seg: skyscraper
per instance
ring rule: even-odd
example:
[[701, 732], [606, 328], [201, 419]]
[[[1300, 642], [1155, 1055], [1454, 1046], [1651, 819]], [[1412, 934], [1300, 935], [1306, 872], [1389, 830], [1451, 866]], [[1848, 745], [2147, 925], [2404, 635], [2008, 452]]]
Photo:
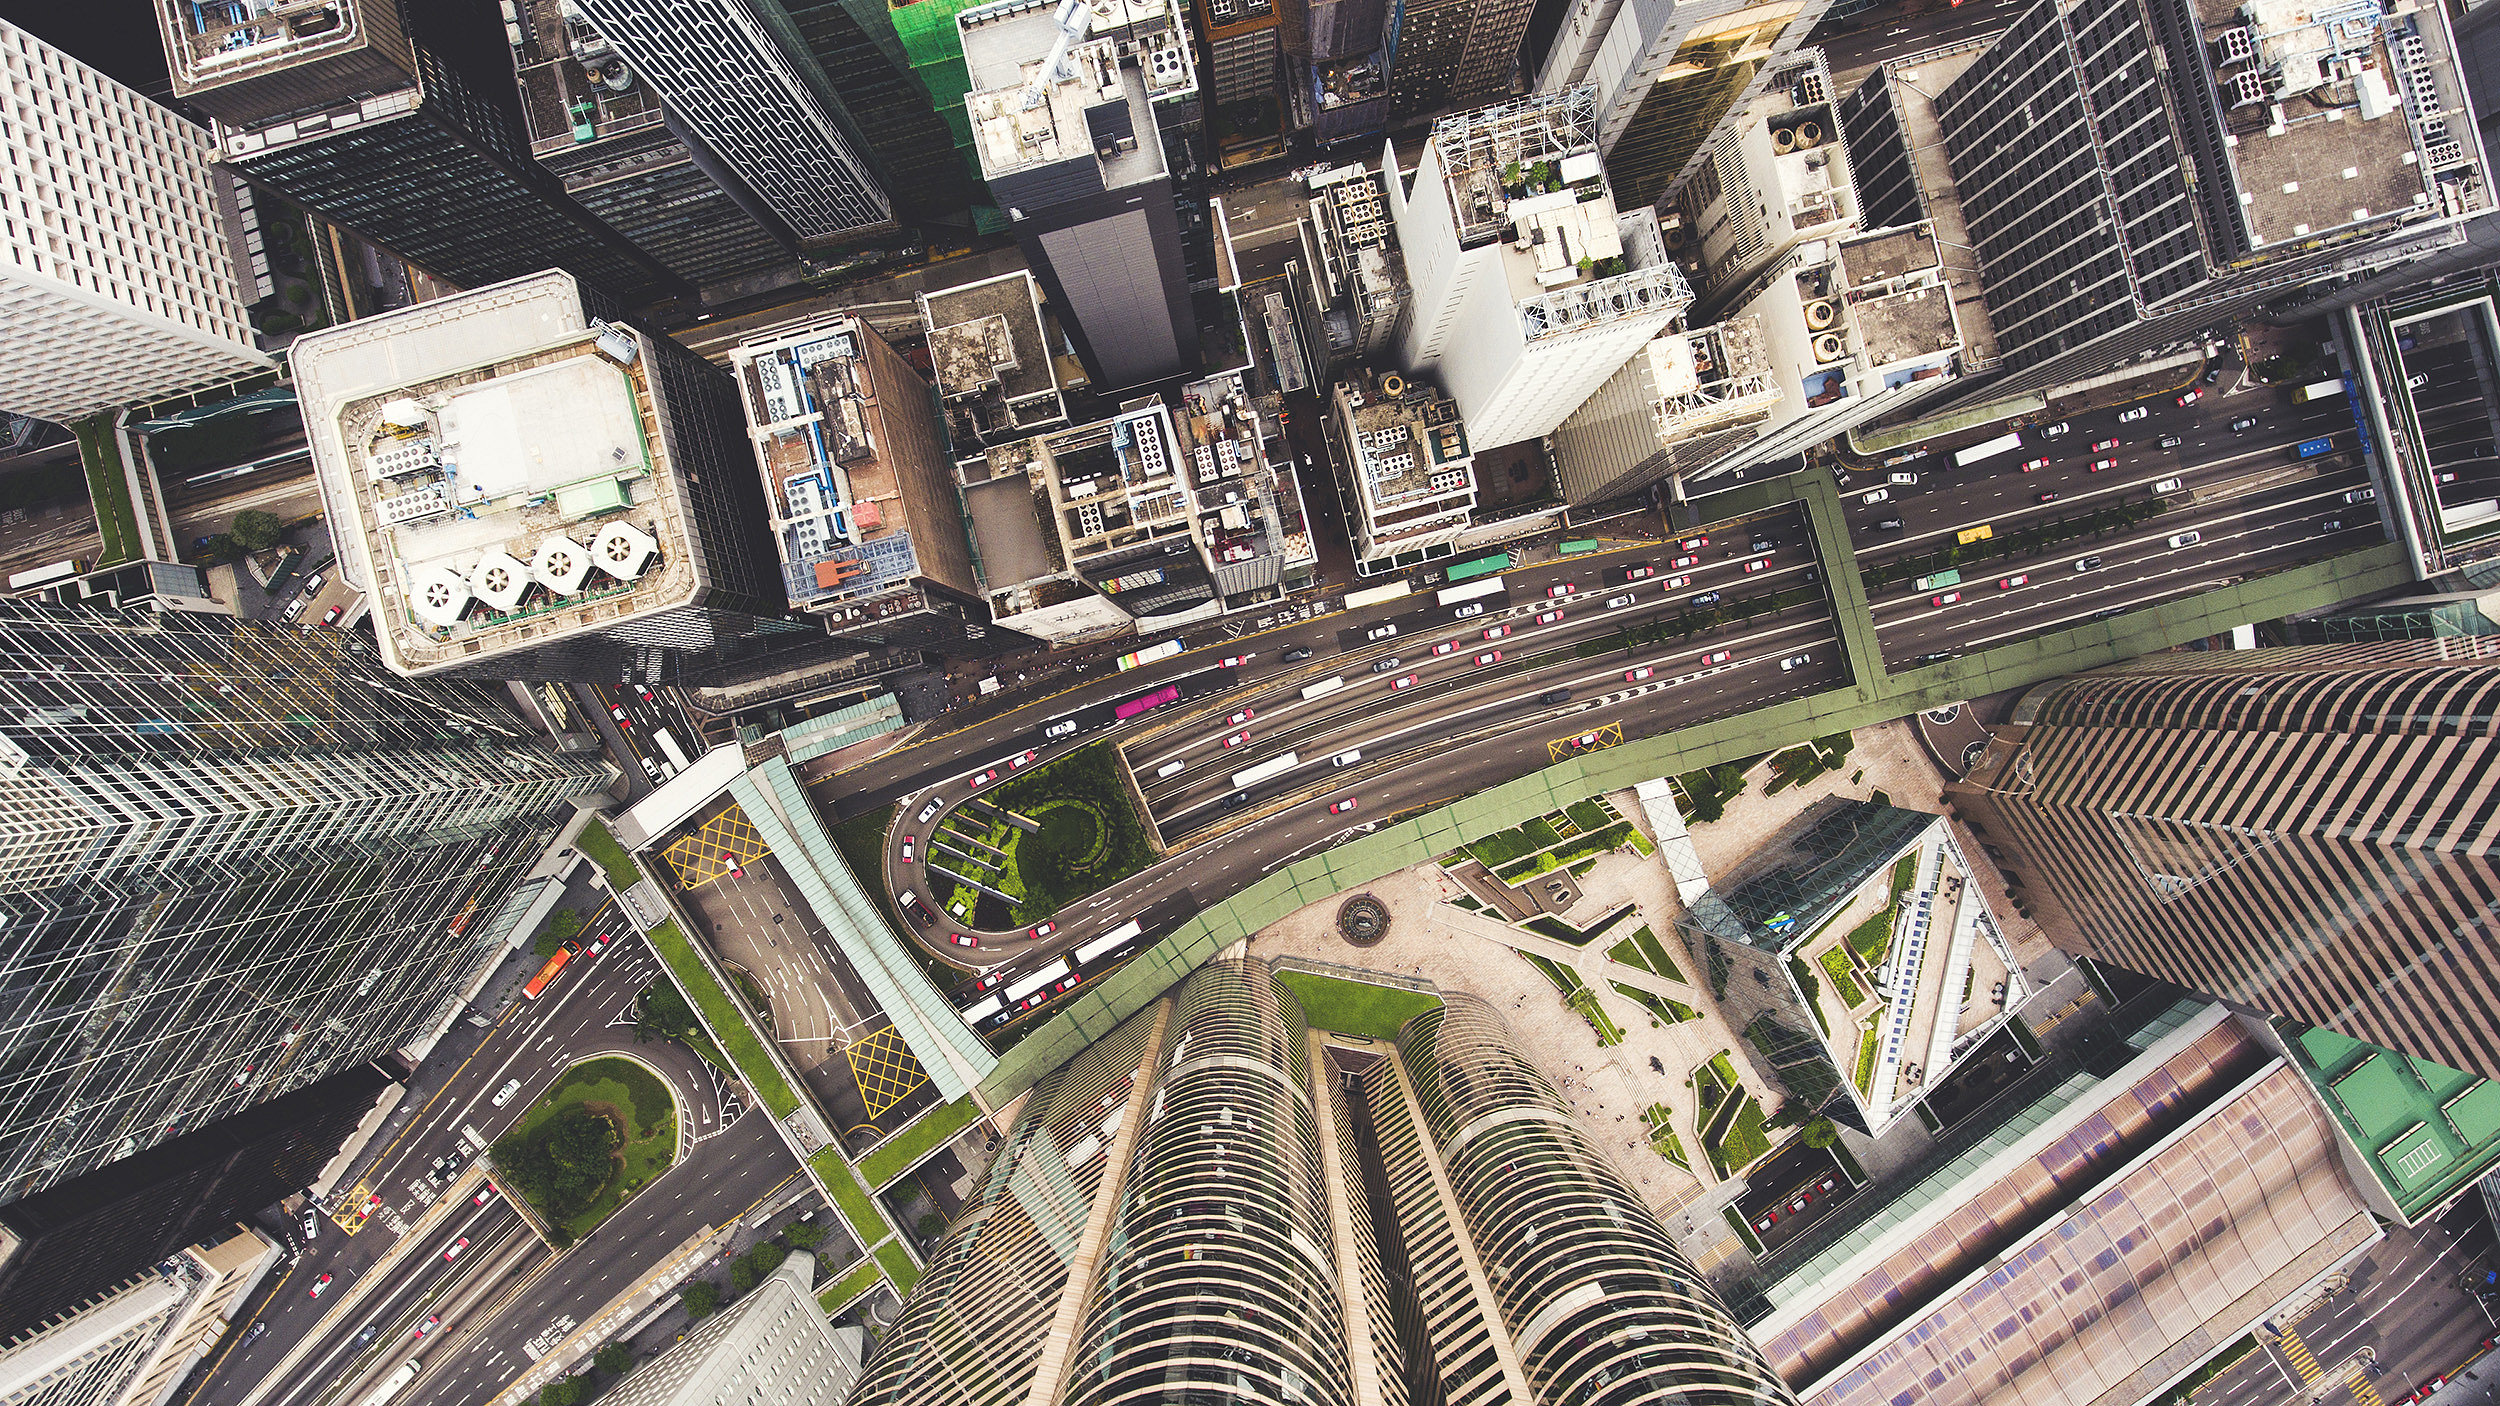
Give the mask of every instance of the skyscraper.
[[[2258, 301], [2318, 280], [2364, 272], [2460, 242], [2463, 221], [2493, 206], [2486, 157], [2462, 92], [2451, 34], [2440, 8], [2367, 0], [2326, 24], [2293, 0], [2044, 0], [2025, 9], [1987, 51], [1955, 76], [1928, 78], [2007, 374], [1984, 389], [1996, 397], [2097, 373], [2132, 358], [2187, 346]], [[2112, 62], [2110, 55], [2153, 55], [2153, 63]]]
[[1393, 34], [1388, 89], [1388, 120], [1398, 122], [1447, 110], [1473, 108], [1507, 98], [1534, 0], [1414, 0], [1394, 7], [1396, 16], [1387, 27]]
[[1056, 8], [1008, 0], [958, 13], [972, 90], [965, 99], [984, 176], [1098, 393], [1107, 393], [1197, 368], [1200, 355], [1175, 192], [1179, 182], [1159, 126], [1164, 102], [1193, 100], [1199, 88], [1186, 34], [1162, 0], [1061, 0]]
[[861, 1406], [1015, 1402], [1059, 1406], [1168, 1398], [1185, 1382], [1226, 1383], [1234, 1395], [1315, 1403], [1667, 1402], [1773, 1406], [1793, 1399], [1637, 1195], [1575, 1127], [1567, 1104], [1517, 1047], [1492, 1008], [1463, 994], [1411, 1021], [1396, 1041], [1334, 1041], [1308, 1028], [1298, 1001], [1259, 964], [1218, 959], [1042, 1081], [851, 1398]]
[[673, 342], [594, 316], [598, 301], [569, 275], [553, 270], [299, 338], [291, 353], [308, 440], [346, 579], [369, 594], [384, 661], [404, 674], [505, 678], [613, 677], [632, 648], [714, 653], [749, 652], [824, 628], [788, 615], [763, 496], [730, 376]]
[[359, 634], [258, 625], [216, 615], [94, 610], [0, 600], [0, 815], [0, 938], [8, 955], [0, 1014], [0, 1203], [35, 1194], [430, 1037], [449, 1017], [461, 986], [502, 935], [490, 920], [572, 799], [597, 793], [609, 775], [597, 759], [562, 754], [515, 715], [498, 685], [408, 681], [388, 672]]
[[1668, 258], [1658, 220], [1648, 209], [1617, 211], [1595, 145], [1595, 93], [1586, 86], [1441, 118], [1414, 171], [1389, 178], [1387, 196], [1412, 287], [1400, 358], [1407, 370], [1434, 372], [1456, 402], [1474, 442], [1488, 450], [1549, 434], [1693, 299], [1680, 271]]
[[768, 1399], [780, 1406], [839, 1406], [859, 1372], [863, 1331], [857, 1327], [833, 1328], [810, 1291], [815, 1257], [795, 1252], [732, 1306], [689, 1329], [682, 1340], [617, 1384], [604, 1398], [615, 1406], [706, 1406], [727, 1401]]
[[0, 176], [12, 192], [9, 217], [0, 225], [0, 402], [15, 412], [56, 421], [273, 369], [252, 339], [236, 263], [218, 214], [213, 143], [206, 132], [16, 27], [0, 22], [0, 84], [17, 99], [0, 108]]
[[2500, 766], [2500, 659], [2479, 639], [2458, 639], [2155, 656], [2039, 686], [2024, 697], [1981, 765], [1946, 795], [2007, 876], [2013, 898], [2062, 946], [2195, 989], [2462, 1069], [2500, 1077], [2500, 943], [2491, 932], [2491, 896], [2500, 883], [2488, 852]]
[[254, 181], [458, 286], [475, 287], [556, 265], [629, 305], [683, 293], [683, 282], [582, 208], [534, 159], [517, 108], [510, 51], [493, 6], [470, 0], [315, 0], [284, 6], [203, 6], [184, 0], [155, 0], [176, 97], [215, 118], [221, 158]]
[[686, 131], [722, 161], [807, 248], [823, 248], [892, 227], [894, 207], [836, 98], [801, 71], [808, 57], [791, 53], [747, 0], [572, 0], [573, 7], [622, 60], [627, 71], [656, 90]]

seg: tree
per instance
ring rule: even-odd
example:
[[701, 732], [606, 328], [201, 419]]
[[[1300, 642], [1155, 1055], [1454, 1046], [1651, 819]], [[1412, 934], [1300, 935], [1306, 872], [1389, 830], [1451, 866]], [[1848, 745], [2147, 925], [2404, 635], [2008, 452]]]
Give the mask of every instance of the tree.
[[247, 551], [259, 551], [268, 549], [276, 544], [283, 529], [282, 521], [272, 513], [258, 509], [245, 509], [237, 514], [229, 531], [236, 543]]
[[598, 1348], [593, 1358], [593, 1363], [597, 1370], [612, 1376], [621, 1376], [632, 1368], [637, 1360], [634, 1351], [628, 1344], [621, 1342], [609, 1342]]
[[682, 1293], [681, 1301], [690, 1318], [698, 1321], [719, 1309], [721, 1298], [719, 1287], [710, 1280], [697, 1280], [687, 1285]]
[[1821, 1149], [1831, 1147], [1837, 1140], [1836, 1128], [1829, 1118], [1818, 1118], [1808, 1123], [1801, 1131], [1801, 1140], [1809, 1149]]
[[734, 1292], [744, 1294], [780, 1267], [787, 1257], [787, 1250], [771, 1242], [765, 1242], [754, 1247], [732, 1264], [731, 1285]]
[[541, 1406], [576, 1406], [585, 1399], [588, 1393], [588, 1383], [583, 1377], [563, 1377], [541, 1389], [537, 1399]]
[[700, 1031], [696, 1016], [673, 981], [661, 977], [645, 989], [638, 998], [636, 1038], [638, 1042], [652, 1035], [689, 1041]]
[[813, 1223], [803, 1221], [792, 1224], [784, 1229], [783, 1235], [792, 1245], [801, 1250], [812, 1250], [820, 1244], [825, 1232]]
[[534, 943], [533, 952], [542, 958], [550, 957], [566, 943], [577, 937], [584, 928], [583, 916], [572, 908], [559, 908], [550, 917]]

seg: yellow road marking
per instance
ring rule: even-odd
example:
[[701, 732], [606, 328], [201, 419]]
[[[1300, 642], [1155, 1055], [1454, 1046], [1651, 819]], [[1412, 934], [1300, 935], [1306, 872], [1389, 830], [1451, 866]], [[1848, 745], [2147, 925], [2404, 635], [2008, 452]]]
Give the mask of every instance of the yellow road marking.
[[680, 881], [681, 887], [690, 890], [715, 881], [771, 852], [740, 807], [733, 805], [703, 822], [695, 834], [674, 841], [661, 854]]
[[[1606, 723], [1594, 729], [1574, 733], [1564, 738], [1552, 740], [1547, 743], [1550, 759], [1560, 762], [1583, 751], [1599, 750], [1623, 744], [1624, 739], [1621, 723]], [[1598, 740], [1590, 747], [1582, 748], [1575, 746], [1577, 739], [1589, 735], [1592, 730]]]

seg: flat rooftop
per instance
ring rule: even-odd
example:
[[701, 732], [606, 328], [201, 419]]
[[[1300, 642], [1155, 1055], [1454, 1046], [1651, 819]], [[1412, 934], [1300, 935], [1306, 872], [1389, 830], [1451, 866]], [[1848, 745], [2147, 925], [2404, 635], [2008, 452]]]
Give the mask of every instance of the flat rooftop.
[[1932, 236], [1920, 227], [1904, 227], [1840, 244], [1851, 286], [1858, 287], [1940, 267], [1940, 253]]
[[2423, 1214], [2500, 1162], [2500, 1083], [2374, 1046], [2322, 1027], [2311, 1027], [2295, 1035], [2290, 1042], [2303, 1070], [2383, 1188], [2409, 1218]]
[[863, 339], [875, 336], [854, 318], [844, 317], [741, 344], [735, 359], [750, 429], [754, 432], [787, 599], [798, 608], [822, 611], [905, 588], [921, 570], [899, 477], [883, 435], [879, 389]]
[[960, 455], [1002, 436], [1025, 435], [1066, 418], [1038, 300], [1038, 289], [1029, 272], [1020, 272], [927, 294], [921, 298], [934, 379], [947, 405], [950, 426]]
[[1959, 345], [1950, 289], [1942, 283], [1877, 297], [1862, 297], [1851, 306], [1851, 315], [1870, 367], [1879, 368], [1927, 356]]
[[1472, 490], [1471, 450], [1455, 404], [1430, 385], [1406, 378], [1382, 374], [1360, 384], [1340, 384], [1336, 398], [1348, 422], [1358, 481], [1367, 499], [1385, 512], [1415, 501]]
[[587, 145], [665, 125], [665, 110], [650, 86], [637, 81], [620, 91], [594, 78], [572, 54], [562, 0], [518, 0], [521, 42], [512, 47], [523, 112], [534, 155], [543, 161], [557, 161]]
[[171, 39], [169, 47], [174, 76], [185, 88], [206, 87], [354, 47], [366, 42], [356, 0], [279, 0], [275, 4], [197, 3], [192, 0], [159, 0], [160, 20]]
[[1115, 189], [1161, 176], [1165, 168], [1151, 104], [1196, 92], [1196, 75], [1186, 42], [1176, 34], [1167, 0], [1091, 0], [1092, 26], [1087, 41], [1069, 47], [1060, 78], [1045, 85], [1045, 101], [1028, 109], [1025, 94], [1060, 35], [1054, 5], [1035, 0], [1006, 0], [962, 11], [956, 17], [971, 87], [965, 100], [985, 176], [994, 178], [1083, 158], [1097, 159], [1104, 188]]

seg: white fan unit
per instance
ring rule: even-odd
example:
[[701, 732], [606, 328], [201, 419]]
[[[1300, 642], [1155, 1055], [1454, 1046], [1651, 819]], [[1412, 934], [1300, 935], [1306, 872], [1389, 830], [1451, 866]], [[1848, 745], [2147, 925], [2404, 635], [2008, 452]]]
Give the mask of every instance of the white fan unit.
[[611, 522], [598, 534], [593, 546], [592, 558], [602, 570], [622, 581], [635, 581], [647, 571], [658, 551], [658, 544], [651, 536], [630, 522]]
[[468, 583], [475, 595], [499, 611], [511, 611], [519, 605], [529, 580], [529, 568], [502, 550], [488, 552], [469, 573]]
[[532, 570], [537, 580], [559, 595], [571, 596], [582, 590], [592, 567], [591, 556], [578, 542], [558, 533], [542, 541], [533, 557]]
[[444, 567], [437, 566], [424, 569], [417, 577], [412, 595], [412, 610], [422, 620], [439, 628], [451, 628], [459, 623], [472, 595], [468, 581], [459, 574]]

